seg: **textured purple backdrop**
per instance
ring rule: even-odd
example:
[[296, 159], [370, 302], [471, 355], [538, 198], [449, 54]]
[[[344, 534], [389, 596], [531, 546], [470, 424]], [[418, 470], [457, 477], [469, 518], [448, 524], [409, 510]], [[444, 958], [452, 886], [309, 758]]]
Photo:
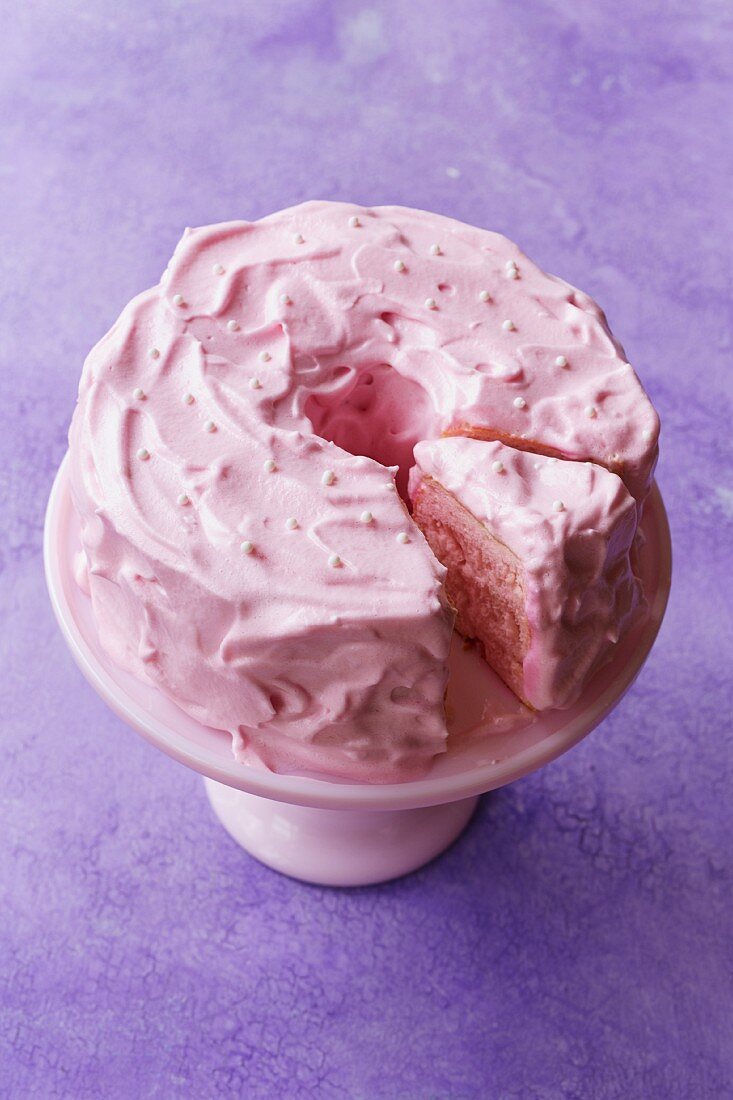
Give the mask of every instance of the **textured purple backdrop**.
[[[0, 851], [0, 1096], [23, 1098], [445, 1098], [706, 1098], [732, 1095], [733, 1051], [731, 836], [732, 609], [720, 590], [731, 564], [731, 219], [733, 13], [728, 3], [619, 0], [569, 5], [558, 0], [454, 0], [450, 3], [285, 0], [279, 3], [26, 0], [4, 12], [1, 80], [0, 269], [0, 525], [2, 847]], [[183, 226], [262, 214], [310, 196], [420, 205], [507, 232], [544, 265], [599, 297], [662, 413], [664, 429], [660, 482], [671, 513], [677, 570], [668, 617], [653, 656], [632, 693], [593, 738], [546, 770], [485, 799], [474, 826], [442, 860], [408, 879], [380, 888], [338, 892], [297, 885], [250, 861], [214, 822], [198, 779], [136, 738], [99, 701], [72, 664], [48, 607], [41, 569], [42, 516], [53, 473], [62, 456], [82, 358], [133, 293], [157, 280]]]

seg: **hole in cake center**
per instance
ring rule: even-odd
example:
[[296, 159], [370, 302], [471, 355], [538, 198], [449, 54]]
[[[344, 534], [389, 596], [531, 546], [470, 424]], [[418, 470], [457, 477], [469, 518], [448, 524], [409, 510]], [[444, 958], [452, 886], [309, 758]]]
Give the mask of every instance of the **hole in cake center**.
[[356, 373], [347, 368], [336, 368], [334, 378], [344, 377], [344, 384], [327, 394], [313, 394], [307, 400], [305, 410], [315, 433], [353, 454], [369, 457], [386, 466], [399, 466], [396, 482], [400, 495], [407, 502], [407, 481], [410, 468], [414, 464], [413, 449], [417, 441], [435, 434], [435, 414], [429, 397], [420, 385], [404, 377], [388, 364], [382, 363]]

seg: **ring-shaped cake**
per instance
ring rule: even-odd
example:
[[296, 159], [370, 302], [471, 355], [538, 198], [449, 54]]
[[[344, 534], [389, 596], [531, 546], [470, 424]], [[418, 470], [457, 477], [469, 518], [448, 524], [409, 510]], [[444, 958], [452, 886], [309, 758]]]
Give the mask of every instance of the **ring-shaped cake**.
[[447, 745], [444, 699], [452, 624], [479, 641], [490, 663], [528, 707], [568, 706], [644, 604], [632, 565], [638, 521], [657, 457], [658, 417], [596, 303], [561, 280], [544, 273], [503, 236], [432, 214], [395, 207], [367, 208], [313, 201], [254, 222], [235, 222], [186, 231], [159, 285], [135, 298], [86, 360], [70, 436], [73, 499], [83, 528], [77, 579], [90, 592], [101, 644], [118, 664], [158, 686], [198, 721], [231, 732], [236, 755], [247, 763], [382, 782], [419, 776]]

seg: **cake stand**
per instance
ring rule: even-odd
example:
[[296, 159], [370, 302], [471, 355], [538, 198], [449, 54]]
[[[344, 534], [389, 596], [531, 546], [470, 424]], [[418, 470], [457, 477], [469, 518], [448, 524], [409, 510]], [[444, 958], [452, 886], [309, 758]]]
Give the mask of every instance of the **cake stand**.
[[449, 846], [469, 822], [481, 794], [520, 778], [561, 755], [588, 734], [607, 716], [635, 680], [656, 638], [667, 603], [671, 574], [671, 543], [665, 509], [656, 484], [645, 507], [640, 567], [649, 603], [649, 616], [619, 644], [612, 660], [596, 674], [572, 709], [535, 714], [523, 708], [474, 651], [456, 637], [451, 654], [447, 708], [451, 747], [422, 779], [402, 783], [370, 785], [335, 781], [314, 775], [282, 775], [238, 763], [232, 756], [229, 735], [197, 723], [155, 687], [142, 683], [115, 666], [99, 646], [90, 601], [74, 581], [74, 559], [80, 548], [78, 522], [70, 498], [67, 455], [57, 473], [48, 504], [44, 535], [45, 572], [54, 612], [74, 658], [89, 682], [118, 715], [159, 749], [201, 774], [215, 815], [233, 838], [254, 857], [280, 872], [308, 882], [337, 886], [365, 885], [398, 877], [425, 864]]

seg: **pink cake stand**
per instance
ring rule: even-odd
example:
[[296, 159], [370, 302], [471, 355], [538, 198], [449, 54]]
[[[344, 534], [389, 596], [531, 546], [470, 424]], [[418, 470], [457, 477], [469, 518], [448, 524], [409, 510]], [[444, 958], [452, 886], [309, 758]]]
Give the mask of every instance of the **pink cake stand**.
[[78, 522], [70, 499], [67, 456], [56, 475], [47, 510], [44, 537], [44, 557], [47, 582], [56, 617], [77, 664], [94, 688], [121, 718], [166, 754], [202, 774], [213, 812], [232, 837], [255, 858], [281, 872], [304, 881], [335, 886], [355, 886], [389, 880], [420, 867], [447, 848], [470, 821], [480, 795], [518, 779], [561, 755], [593, 730], [615, 706], [634, 681], [650, 651], [664, 615], [671, 579], [671, 544], [666, 514], [658, 487], [654, 486], [641, 523], [645, 539], [641, 555], [641, 569], [650, 605], [650, 616], [620, 644], [612, 660], [595, 676], [573, 708], [534, 715], [524, 709], [473, 650], [457, 639], [453, 648], [447, 706], [452, 747], [422, 780], [378, 785], [346, 783], [312, 775], [280, 775], [235, 762], [227, 734], [196, 723], [156, 688], [142, 683], [115, 666], [99, 646], [89, 599], [75, 583], [73, 563], [79, 548]]

